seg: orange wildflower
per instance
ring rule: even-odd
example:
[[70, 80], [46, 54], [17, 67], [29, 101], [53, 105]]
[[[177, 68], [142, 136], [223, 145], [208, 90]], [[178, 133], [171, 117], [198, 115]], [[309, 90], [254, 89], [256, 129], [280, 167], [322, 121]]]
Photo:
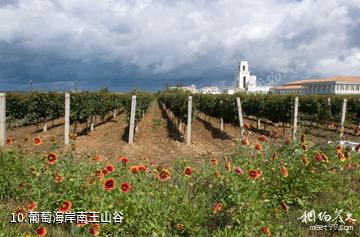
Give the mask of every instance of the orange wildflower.
[[281, 169], [282, 176], [284, 177], [288, 177], [288, 172], [286, 167], [284, 165]]
[[222, 207], [222, 203], [218, 202], [216, 202], [213, 207], [213, 213], [215, 214], [221, 211]]
[[231, 162], [229, 161], [227, 162], [226, 163], [225, 167], [227, 172], [230, 172], [231, 170]]
[[6, 144], [11, 145], [13, 144], [13, 139], [11, 138], [7, 138]]
[[94, 159], [94, 161], [97, 163], [101, 163], [99, 162], [103, 161], [103, 157], [99, 155], [96, 155]]
[[262, 151], [262, 145], [260, 143], [256, 143], [255, 145], [255, 149], [258, 151]]
[[108, 175], [109, 173], [107, 169], [103, 169], [102, 172], [104, 176]]
[[219, 171], [216, 171], [215, 174], [216, 177], [220, 177], [221, 175]]
[[34, 144], [37, 145], [41, 145], [42, 143], [42, 139], [40, 137], [36, 137], [34, 140]]
[[176, 226], [177, 229], [179, 230], [183, 230], [184, 228], [184, 224], [178, 223]]
[[57, 183], [61, 183], [63, 180], [63, 176], [59, 173], [57, 173], [54, 178], [54, 182]]
[[262, 142], [266, 142], [267, 141], [267, 137], [264, 135], [262, 135], [257, 139]]
[[56, 163], [57, 159], [57, 155], [54, 153], [49, 153], [47, 156], [47, 160], [48, 164], [52, 164], [51, 165]]
[[122, 191], [122, 192], [127, 193], [130, 191], [130, 186], [128, 182], [122, 182], [124, 183], [120, 183], [120, 187]]
[[250, 143], [248, 139], [249, 138], [243, 138], [242, 140], [242, 144], [248, 146]]
[[244, 121], [243, 126], [245, 129], [250, 129], [250, 125], [246, 122], [245, 123]]
[[108, 164], [109, 165], [106, 165], [105, 169], [109, 172], [107, 173], [112, 173], [115, 169], [115, 168], [112, 164]]
[[281, 201], [280, 204], [280, 205], [282, 208], [283, 209], [284, 209], [287, 214], [289, 210], [289, 208], [285, 201]]
[[305, 154], [302, 158], [302, 162], [303, 161], [305, 165], [308, 165], [309, 161], [306, 155]]
[[27, 211], [29, 212], [34, 211], [37, 207], [37, 203], [33, 201], [29, 203], [28, 203], [26, 207], [27, 207]]
[[39, 227], [36, 231], [37, 235], [40, 237], [44, 237], [47, 233], [47, 229], [44, 227]]
[[147, 168], [145, 165], [139, 165], [138, 167], [138, 171], [141, 172], [146, 172]]
[[96, 236], [99, 235], [100, 231], [93, 228], [90, 228], [89, 230], [89, 234], [92, 236]]
[[192, 175], [192, 171], [191, 167], [186, 167], [184, 171], [184, 175], [190, 177]]
[[210, 162], [212, 165], [218, 165], [218, 160], [216, 159], [211, 159]]
[[160, 180], [161, 181], [166, 181], [170, 179], [171, 175], [170, 171], [166, 169], [163, 169], [159, 172], [158, 177]]
[[103, 174], [102, 170], [99, 170], [95, 171], [95, 177], [96, 175], [99, 179], [103, 179], [104, 178], [104, 174]]
[[271, 234], [270, 230], [268, 226], [263, 226], [261, 229], [262, 233], [267, 236], [271, 236]]
[[250, 171], [248, 172], [251, 179], [256, 180], [257, 178], [261, 176], [261, 171], [259, 170], [250, 169], [252, 170], [248, 170]]
[[301, 143], [305, 144], [305, 135], [306, 134], [302, 133], [301, 138]]
[[307, 151], [307, 145], [303, 143], [302, 142], [301, 146], [304, 151]]
[[106, 190], [106, 191], [110, 191], [115, 188], [115, 184], [114, 179], [110, 178], [106, 180], [103, 182], [103, 185]]
[[136, 173], [139, 172], [139, 167], [137, 166], [132, 166], [131, 165], [130, 170], [132, 173]]
[[271, 155], [271, 160], [275, 160], [277, 156], [276, 152], [273, 152]]
[[59, 212], [65, 213], [68, 212], [71, 208], [72, 204], [70, 200], [66, 200], [66, 202], [65, 200], [61, 206], [60, 205]]
[[121, 161], [125, 166], [129, 161], [128, 157], [121, 157]]

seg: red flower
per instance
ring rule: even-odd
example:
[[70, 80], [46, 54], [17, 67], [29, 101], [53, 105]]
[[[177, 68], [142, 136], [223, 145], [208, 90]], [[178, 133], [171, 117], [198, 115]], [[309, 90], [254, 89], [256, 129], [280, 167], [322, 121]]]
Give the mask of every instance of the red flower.
[[190, 176], [189, 177], [192, 175], [192, 171], [191, 167], [186, 167], [184, 171], [184, 175], [186, 176]]
[[216, 202], [213, 207], [213, 213], [215, 214], [219, 212], [220, 210], [221, 212], [222, 207], [222, 203], [218, 202]]
[[34, 144], [37, 145], [41, 145], [42, 143], [42, 139], [40, 137], [36, 137], [34, 140]]
[[89, 230], [89, 234], [92, 236], [96, 236], [99, 235], [100, 231], [93, 228], [90, 228]]
[[265, 226], [261, 228], [262, 233], [267, 236], [271, 236], [271, 234], [270, 230], [268, 226]]
[[37, 235], [41, 237], [45, 236], [47, 233], [47, 231], [45, 227], [39, 227], [36, 232], [37, 232]]
[[244, 173], [242, 169], [239, 167], [235, 167], [234, 170], [235, 173], [240, 175]]
[[161, 181], [166, 181], [170, 179], [171, 175], [170, 171], [166, 169], [163, 169], [159, 172], [158, 177], [160, 180]]
[[37, 207], [37, 203], [33, 201], [27, 204], [27, 211], [29, 212], [34, 211]]
[[243, 126], [245, 129], [250, 129], [250, 125], [246, 122], [245, 123], [244, 121]]
[[7, 140], [6, 144], [11, 145], [13, 144], [13, 139], [11, 138], [7, 138]]
[[147, 167], [144, 165], [139, 165], [138, 167], [138, 171], [141, 172], [146, 172]]
[[103, 157], [99, 155], [96, 155], [96, 157], [94, 159], [96, 163], [98, 163], [102, 161], [103, 159]]
[[56, 163], [57, 159], [57, 155], [54, 153], [49, 153], [47, 156], [47, 160], [48, 164], [52, 164], [51, 165]]
[[120, 187], [122, 191], [122, 192], [127, 193], [130, 191], [130, 186], [128, 182], [123, 182], [125, 183], [120, 183]]
[[103, 179], [104, 175], [102, 171], [103, 170], [98, 170], [96, 171], [95, 172], [95, 177], [96, 175], [99, 179]]
[[55, 183], [61, 183], [63, 180], [63, 176], [61, 174], [57, 173], [54, 178]]
[[243, 143], [241, 144], [248, 146], [250, 143], [248, 139], [249, 138], [243, 138], [241, 142]]
[[262, 145], [260, 143], [256, 143], [255, 145], [255, 149], [259, 151], [262, 151]]
[[103, 175], [105, 176], [110, 173], [108, 171], [108, 170], [106, 168], [102, 170]]
[[260, 170], [256, 170], [252, 169], [250, 170], [249, 171], [249, 175], [251, 179], [255, 180], [262, 175], [261, 171]]
[[266, 142], [267, 141], [267, 137], [264, 135], [262, 135], [257, 139], [262, 142]]
[[103, 185], [107, 192], [108, 191], [109, 191], [115, 188], [115, 184], [114, 179], [110, 178], [106, 180], [105, 180], [103, 184]]
[[121, 161], [125, 166], [129, 161], [128, 157], [121, 157]]
[[65, 200], [61, 206], [60, 205], [59, 212], [65, 213], [68, 212], [71, 208], [72, 203], [71, 202], [70, 200], [66, 200], [66, 202]]
[[218, 165], [218, 160], [216, 159], [211, 159], [210, 162], [212, 165]]
[[323, 159], [322, 155], [320, 154], [322, 153], [316, 153], [315, 155], [315, 159], [318, 161], [322, 161]]
[[112, 164], [108, 164], [109, 165], [106, 165], [105, 169], [109, 172], [107, 173], [112, 173], [115, 169], [115, 168]]
[[288, 177], [288, 172], [286, 167], [284, 165], [281, 169], [282, 176], [284, 177]]
[[131, 165], [130, 170], [132, 173], [136, 173], [139, 172], [139, 167], [137, 166], [132, 166]]
[[302, 133], [301, 138], [301, 143], [305, 144], [305, 135], [306, 134]]

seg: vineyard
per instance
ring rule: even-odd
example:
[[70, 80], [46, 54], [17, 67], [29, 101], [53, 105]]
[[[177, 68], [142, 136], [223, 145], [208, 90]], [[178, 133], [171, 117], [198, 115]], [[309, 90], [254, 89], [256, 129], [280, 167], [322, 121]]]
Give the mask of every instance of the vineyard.
[[[193, 94], [178, 90], [167, 90], [154, 94], [135, 91], [128, 93], [114, 93], [105, 90], [97, 92], [56, 93], [52, 92], [6, 93], [6, 144], [0, 149], [0, 202], [1, 236], [324, 236], [322, 232], [308, 230], [310, 223], [303, 223], [300, 217], [312, 210], [335, 217], [336, 211], [342, 209], [341, 217], [334, 224], [346, 226], [346, 231], [326, 230], [326, 236], [359, 236], [360, 202], [360, 144], [355, 147], [336, 145], [340, 138], [360, 143], [360, 96], [303, 96], [260, 94], [209, 95]], [[63, 211], [63, 214], [93, 211], [115, 213], [121, 212], [123, 216], [122, 223], [96, 223], [75, 221], [62, 223], [24, 223], [37, 211]], [[314, 224], [327, 225], [326, 220], [317, 218]], [[69, 138], [64, 132], [69, 125]], [[190, 145], [186, 142], [190, 132]]]

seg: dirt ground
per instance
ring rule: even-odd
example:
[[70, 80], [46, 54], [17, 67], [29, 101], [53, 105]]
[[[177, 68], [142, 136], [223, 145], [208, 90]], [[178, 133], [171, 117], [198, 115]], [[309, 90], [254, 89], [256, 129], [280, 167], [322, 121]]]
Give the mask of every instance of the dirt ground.
[[[220, 131], [219, 126], [219, 119], [207, 117], [199, 116], [192, 122], [192, 143], [190, 147], [186, 145], [184, 137], [166, 111], [154, 102], [149, 109], [139, 125], [139, 129], [135, 136], [134, 142], [131, 146], [127, 143], [128, 127], [126, 120], [125, 114], [121, 113], [114, 118], [112, 116], [107, 120], [97, 124], [94, 131], [91, 132], [82, 125], [78, 126], [78, 133], [76, 138], [71, 141], [71, 148], [79, 159], [85, 156], [91, 158], [97, 155], [101, 155], [110, 160], [113, 160], [122, 155], [128, 156], [131, 160], [144, 163], [155, 162], [162, 165], [170, 165], [173, 160], [180, 159], [186, 159], [201, 160], [213, 156], [217, 156], [232, 152], [239, 141], [240, 133], [239, 128], [230, 124], [225, 124], [224, 131]], [[36, 125], [17, 128], [8, 130], [8, 137], [14, 138], [14, 144], [10, 146], [30, 152], [46, 152], [50, 149], [58, 148], [60, 151], [64, 146], [64, 124], [62, 119], [54, 120], [54, 127], [50, 121], [48, 132], [36, 131]], [[251, 125], [250, 129], [246, 131], [246, 136], [249, 137], [250, 142], [254, 142], [260, 135], [265, 135], [270, 136], [273, 131], [278, 131], [281, 137], [279, 138], [278, 143], [283, 143], [284, 139], [290, 136], [291, 132], [290, 128], [285, 129], [285, 134], [283, 134], [283, 129], [267, 124], [264, 131], [263, 123], [260, 129], [256, 128], [256, 122], [245, 118], [245, 121]], [[326, 130], [300, 126], [299, 130], [303, 131], [307, 134], [307, 138], [315, 143], [325, 143], [330, 140], [336, 140], [338, 136], [337, 130]], [[345, 138], [354, 141], [360, 142], [360, 137], [354, 137], [349, 130], [345, 135]], [[34, 146], [33, 141], [35, 137], [39, 137], [43, 140], [43, 144], [39, 146]], [[57, 145], [53, 145], [54, 137]], [[6, 149], [10, 148], [9, 144]]]

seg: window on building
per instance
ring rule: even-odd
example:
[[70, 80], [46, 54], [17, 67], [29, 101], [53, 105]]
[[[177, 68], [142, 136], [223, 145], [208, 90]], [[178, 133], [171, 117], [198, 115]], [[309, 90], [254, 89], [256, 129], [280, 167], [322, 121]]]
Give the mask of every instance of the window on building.
[[243, 65], [243, 71], [246, 71], [246, 67], [247, 66]]
[[243, 86], [245, 89], [246, 85], [246, 76], [244, 76], [243, 79]]

